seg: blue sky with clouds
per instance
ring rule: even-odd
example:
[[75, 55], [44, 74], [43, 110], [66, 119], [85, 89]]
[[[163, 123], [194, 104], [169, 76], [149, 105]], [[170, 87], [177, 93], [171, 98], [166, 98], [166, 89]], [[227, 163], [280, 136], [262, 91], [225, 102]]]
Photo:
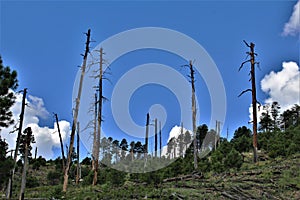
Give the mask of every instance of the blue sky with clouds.
[[[84, 52], [85, 32], [91, 27], [93, 41], [91, 48], [95, 47], [101, 42], [114, 35], [127, 30], [144, 27], [161, 27], [177, 31], [184, 34], [198, 42], [207, 52], [216, 64], [223, 80], [226, 94], [226, 117], [223, 123], [224, 129], [229, 128], [229, 135], [232, 135], [235, 129], [242, 125], [248, 125], [249, 117], [250, 93], [238, 98], [238, 94], [243, 90], [250, 87], [247, 65], [242, 71], [238, 72], [239, 65], [245, 60], [247, 49], [242, 40], [255, 43], [261, 70], [257, 70], [257, 95], [260, 103], [268, 99], [278, 100], [278, 93], [286, 94], [281, 91], [274, 92], [272, 77], [280, 81], [282, 76], [295, 81], [294, 88], [299, 82], [299, 29], [299, 7], [297, 20], [297, 12], [293, 15], [297, 1], [122, 1], [42, 1], [2, 1], [0, 3], [0, 52], [5, 64], [18, 71], [20, 89], [27, 87], [30, 95], [41, 98], [36, 102], [47, 111], [39, 115], [37, 110], [32, 116], [38, 116], [40, 120], [28, 123], [37, 123], [40, 128], [48, 127], [54, 130], [47, 130], [50, 135], [55, 133], [52, 112], [57, 112], [65, 127], [72, 121], [72, 95], [74, 82], [83, 58], [79, 55]], [[130, 112], [134, 121], [142, 126], [145, 122], [145, 114], [153, 104], [163, 104], [168, 115], [164, 132], [168, 133], [173, 126], [180, 124], [178, 109], [178, 102], [168, 89], [157, 85], [146, 85], [135, 92], [130, 101]], [[185, 60], [167, 52], [148, 49], [148, 50], [132, 52], [121, 57], [112, 64], [110, 78], [112, 83], [105, 83], [106, 96], [110, 97], [114, 86], [123, 74], [137, 65], [148, 63], [159, 63], [170, 66], [186, 77], [188, 71], [179, 69], [181, 65], [187, 64]], [[196, 89], [200, 110], [200, 120], [198, 124], [209, 123], [211, 112], [210, 94], [200, 73], [196, 73]], [[114, 138], [122, 139], [124, 133], [120, 132], [111, 115], [110, 106], [111, 102], [105, 102], [105, 113], [104, 132], [110, 132]], [[284, 105], [299, 103], [299, 90], [293, 88], [284, 92], [294, 94], [287, 100], [283, 98]], [[266, 89], [262, 91], [260, 81], [274, 70]], [[298, 64], [291, 70], [288, 66], [282, 74], [283, 62], [291, 62]], [[57, 143], [51, 138], [43, 143], [53, 145], [57, 150]]]

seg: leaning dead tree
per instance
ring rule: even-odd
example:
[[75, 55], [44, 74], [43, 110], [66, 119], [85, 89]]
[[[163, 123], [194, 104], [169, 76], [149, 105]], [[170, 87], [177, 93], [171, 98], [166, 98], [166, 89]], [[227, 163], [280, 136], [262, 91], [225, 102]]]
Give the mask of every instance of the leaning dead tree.
[[82, 91], [83, 81], [85, 73], [86, 66], [88, 53], [89, 53], [90, 35], [91, 30], [89, 28], [88, 31], [86, 34], [87, 38], [85, 52], [83, 58], [83, 63], [81, 69], [81, 73], [78, 91], [78, 94], [76, 100], [76, 104], [74, 114], [70, 139], [70, 143], [68, 153], [67, 161], [65, 170], [64, 175], [63, 192], [66, 192], [67, 190], [68, 182], [68, 178], [71, 161], [73, 147], [76, 128], [78, 116], [80, 101]]
[[55, 112], [54, 114], [56, 121], [58, 131], [61, 147], [62, 159], [62, 163], [63, 173], [65, 169], [65, 158], [63, 144], [61, 135], [60, 128], [58, 120], [58, 116]]
[[17, 166], [17, 159], [20, 143], [20, 141], [22, 133], [22, 129], [24, 117], [25, 111], [26, 101], [27, 89], [26, 87], [23, 91], [22, 106], [21, 108], [20, 119], [19, 125], [17, 138], [16, 143], [16, 145], [14, 153], [14, 164], [13, 168], [11, 172], [11, 177], [9, 178], [7, 190], [7, 195], [6, 193], [7, 199], [10, 199], [12, 195], [12, 183], [14, 178], [16, 166]]
[[252, 85], [252, 89], [247, 89], [241, 92], [240, 96], [247, 92], [251, 92], [252, 94], [252, 98], [253, 118], [253, 156], [254, 156], [253, 160], [255, 164], [258, 160], [257, 147], [257, 104], [258, 102], [256, 98], [256, 92], [255, 73], [255, 65], [260, 63], [255, 61], [255, 56], [257, 56], [257, 55], [254, 51], [255, 44], [251, 42], [250, 45], [244, 40], [244, 42], [246, 45], [246, 46], [250, 48], [250, 52], [246, 52], [248, 53], [246, 54], [250, 56], [250, 59], [243, 62], [240, 67], [239, 70], [239, 71], [243, 68], [244, 64], [250, 62], [251, 64], [250, 76], [250, 80]]

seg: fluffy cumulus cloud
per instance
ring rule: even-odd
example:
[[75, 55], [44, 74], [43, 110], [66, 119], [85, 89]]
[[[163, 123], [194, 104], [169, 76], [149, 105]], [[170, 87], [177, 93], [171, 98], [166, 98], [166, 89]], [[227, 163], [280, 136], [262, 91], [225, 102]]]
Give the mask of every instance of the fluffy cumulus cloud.
[[[268, 94], [268, 98], [262, 103], [266, 104], [270, 104], [275, 101], [279, 103], [281, 107], [281, 111], [291, 108], [295, 104], [300, 104], [300, 73], [298, 64], [295, 62], [283, 62], [282, 66], [282, 70], [277, 72], [272, 71], [263, 78], [260, 83], [262, 91]], [[252, 122], [252, 106], [250, 106], [249, 111], [249, 117]], [[263, 111], [262, 108], [258, 109], [258, 121]]]
[[[42, 99], [34, 96], [29, 95], [26, 101], [27, 105], [25, 109], [25, 113], [23, 125], [23, 131], [27, 127], [31, 127], [35, 138], [36, 143], [33, 146], [33, 150], [36, 146], [38, 149], [38, 156], [41, 155], [47, 159], [56, 158], [53, 151], [53, 147], [60, 147], [60, 143], [57, 131], [57, 126], [54, 122], [53, 128], [45, 127], [39, 127], [39, 119], [46, 119], [51, 117], [49, 113], [45, 108], [44, 103]], [[13, 125], [1, 131], [1, 137], [5, 139], [8, 143], [10, 149], [14, 149], [16, 141], [17, 136], [17, 132], [10, 133], [14, 128], [15, 125]], [[16, 101], [12, 108], [11, 108], [15, 122], [19, 122], [19, 115], [21, 110], [22, 98], [22, 94], [16, 93]], [[65, 142], [70, 132], [70, 123], [63, 120], [58, 122], [59, 124], [63, 141]], [[17, 128], [19, 124], [16, 124]]]
[[289, 108], [295, 104], [299, 104], [300, 94], [300, 74], [299, 67], [296, 62], [283, 62], [282, 66], [282, 70], [278, 72], [273, 71], [264, 77], [261, 82], [261, 89], [270, 96], [266, 99], [265, 103], [271, 103], [275, 101], [279, 102], [279, 103], [283, 109]]
[[281, 33], [285, 36], [292, 35], [292, 36], [296, 35], [300, 33], [300, 0], [299, 0], [296, 4], [293, 9], [293, 12], [289, 20], [284, 26], [283, 33]]

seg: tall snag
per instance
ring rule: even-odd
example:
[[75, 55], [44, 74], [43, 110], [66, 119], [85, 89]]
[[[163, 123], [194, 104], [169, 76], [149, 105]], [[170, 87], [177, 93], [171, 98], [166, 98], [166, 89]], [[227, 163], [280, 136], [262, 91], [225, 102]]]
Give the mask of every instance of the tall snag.
[[251, 64], [250, 76], [250, 80], [252, 84], [252, 89], [243, 90], [239, 96], [239, 97], [245, 93], [247, 92], [251, 92], [252, 94], [252, 98], [253, 118], [253, 160], [255, 164], [258, 160], [257, 149], [257, 105], [256, 92], [255, 73], [255, 64], [259, 64], [259, 63], [255, 61], [255, 56], [257, 56], [257, 55], [254, 51], [255, 44], [251, 42], [250, 45], [245, 41], [243, 42], [247, 45], [246, 46], [250, 48], [250, 52], [247, 52], [248, 55], [250, 55], [250, 59], [243, 62], [240, 67], [239, 70], [240, 71], [244, 65], [245, 63], [250, 62]]
[[6, 195], [7, 199], [10, 199], [12, 195], [12, 184], [14, 177], [15, 171], [17, 164], [17, 159], [20, 143], [20, 141], [22, 133], [23, 119], [24, 119], [25, 109], [26, 101], [27, 89], [26, 87], [23, 91], [22, 106], [20, 116], [20, 121], [19, 125], [17, 138], [16, 143], [16, 145], [14, 153], [14, 164], [13, 168], [11, 172], [11, 177], [10, 177], [8, 182], [7, 193]]
[[67, 159], [66, 168], [64, 174], [63, 192], [67, 192], [68, 178], [71, 161], [73, 147], [76, 128], [78, 116], [80, 101], [82, 90], [83, 81], [85, 73], [86, 66], [87, 60], [87, 56], [89, 52], [90, 34], [91, 30], [89, 28], [88, 31], [86, 34], [87, 38], [85, 52], [83, 58], [83, 63], [81, 69], [81, 74], [79, 86], [78, 93], [76, 100], [76, 105], [72, 124], [72, 128], [70, 138], [70, 143], [68, 151], [68, 155]]
[[103, 94], [103, 50], [104, 49], [100, 48], [100, 55], [99, 74], [99, 80], [98, 91], [99, 101], [97, 102], [99, 106], [98, 106], [97, 125], [97, 133], [95, 138], [94, 139], [95, 148], [94, 168], [94, 172], [93, 183], [91, 184], [96, 185], [97, 183], [98, 172], [99, 164], [100, 144], [101, 135], [102, 119], [102, 106], [104, 97]]
[[190, 65], [183, 65], [183, 67], [188, 67], [190, 70], [190, 75], [188, 76], [190, 79], [192, 91], [192, 118], [193, 136], [193, 144], [194, 164], [194, 169], [195, 171], [198, 167], [197, 156], [197, 140], [196, 135], [197, 131], [196, 122], [196, 108], [195, 91], [195, 71], [192, 64], [192, 62], [190, 59], [189, 64]]

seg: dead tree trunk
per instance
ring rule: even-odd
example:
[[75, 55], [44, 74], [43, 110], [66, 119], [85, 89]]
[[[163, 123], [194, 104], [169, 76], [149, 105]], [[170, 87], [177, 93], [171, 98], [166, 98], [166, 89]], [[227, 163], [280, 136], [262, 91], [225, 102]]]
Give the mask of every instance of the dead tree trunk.
[[103, 60], [103, 50], [104, 49], [100, 48], [100, 62], [99, 81], [98, 91], [100, 93], [98, 94], [99, 98], [98, 115], [98, 123], [96, 139], [95, 154], [95, 165], [93, 181], [93, 185], [96, 185], [97, 183], [98, 170], [99, 162], [100, 146], [101, 132], [102, 114], [103, 93], [103, 66], [102, 68]]
[[155, 118], [155, 124], [154, 122], [155, 128], [155, 150], [154, 148], [155, 152], [155, 158], [157, 158], [157, 146], [158, 142], [157, 133], [157, 118]]
[[192, 117], [193, 129], [193, 133], [194, 141], [193, 139], [194, 151], [194, 169], [196, 170], [198, 168], [197, 157], [197, 151], [196, 144], [197, 146], [196, 135], [196, 107], [195, 94], [195, 90], [194, 81], [195, 83], [194, 76], [195, 72], [193, 68], [192, 62], [191, 60], [189, 64], [190, 70], [190, 74], [192, 89]]
[[253, 117], [253, 160], [255, 164], [258, 160], [257, 147], [257, 105], [256, 92], [255, 73], [255, 64], [257, 64], [259, 63], [255, 61], [255, 56], [257, 56], [257, 55], [254, 51], [255, 44], [251, 42], [250, 45], [245, 41], [243, 42], [247, 45], [246, 46], [250, 48], [250, 52], [247, 52], [248, 55], [250, 55], [250, 60], [248, 60], [242, 63], [239, 69], [239, 72], [242, 67], [243, 67], [245, 63], [250, 62], [251, 64], [250, 77], [252, 88], [253, 89], [248, 89], [243, 91], [239, 96], [240, 96], [246, 92], [252, 91], [252, 99]]
[[148, 137], [149, 133], [149, 119], [150, 117], [148, 112], [147, 114], [146, 122], [146, 126], [145, 141], [144, 160], [145, 160], [144, 163], [144, 168], [145, 168], [147, 164], [148, 152], [148, 139], [149, 135]]
[[90, 34], [90, 30], [89, 28], [88, 33], [86, 33], [87, 37], [85, 53], [83, 59], [83, 63], [81, 69], [81, 74], [79, 86], [78, 93], [76, 100], [76, 104], [72, 126], [71, 134], [70, 138], [70, 142], [67, 160], [66, 167], [64, 174], [63, 192], [66, 192], [67, 190], [68, 181], [69, 169], [70, 168], [72, 152], [74, 143], [74, 139], [76, 128], [77, 121], [79, 109], [80, 101], [82, 90], [83, 81], [85, 73], [86, 66], [87, 60], [87, 56], [89, 52]]
[[97, 100], [98, 102], [97, 97], [97, 93], [95, 93], [95, 97], [94, 112], [94, 125], [93, 140], [92, 156], [92, 170], [94, 171], [96, 167], [95, 166], [95, 162], [96, 148], [97, 132], [97, 105], [98, 104]]
[[162, 151], [162, 135], [161, 124], [161, 120], [159, 123], [159, 135], [160, 143], [159, 141], [160, 145], [160, 149], [159, 147], [160, 151], [160, 157], [161, 159]]
[[81, 178], [80, 175], [80, 164], [79, 160], [80, 146], [79, 147], [80, 143], [80, 135], [79, 137], [80, 132], [80, 128], [79, 124], [80, 125], [78, 121], [77, 124], [77, 161], [76, 176], [76, 185], [80, 184], [79, 183], [79, 179]]
[[63, 173], [65, 169], [65, 160], [64, 149], [61, 135], [60, 128], [58, 120], [58, 116], [55, 112], [54, 116], [55, 115], [56, 122], [59, 136], [61, 148], [62, 157], [62, 161]]
[[22, 175], [21, 184], [19, 199], [19, 200], [23, 200], [24, 198], [25, 191], [26, 185], [26, 176], [28, 165], [28, 153], [30, 144], [32, 141], [32, 131], [30, 127], [29, 127], [23, 132], [26, 134], [24, 143], [25, 143], [24, 163]]
[[26, 99], [27, 92], [27, 88], [25, 88], [23, 92], [22, 106], [21, 109], [20, 118], [20, 122], [18, 130], [18, 134], [17, 137], [15, 150], [14, 155], [14, 164], [13, 168], [11, 172], [11, 177], [9, 178], [7, 190], [7, 199], [10, 199], [12, 194], [12, 185], [14, 177], [15, 171], [15, 169], [17, 165], [17, 158], [19, 149], [21, 134], [22, 136], [22, 130], [24, 115], [25, 111]]
[[35, 150], [35, 154], [34, 158], [36, 161], [37, 156], [37, 152], [38, 148], [36, 146]]

